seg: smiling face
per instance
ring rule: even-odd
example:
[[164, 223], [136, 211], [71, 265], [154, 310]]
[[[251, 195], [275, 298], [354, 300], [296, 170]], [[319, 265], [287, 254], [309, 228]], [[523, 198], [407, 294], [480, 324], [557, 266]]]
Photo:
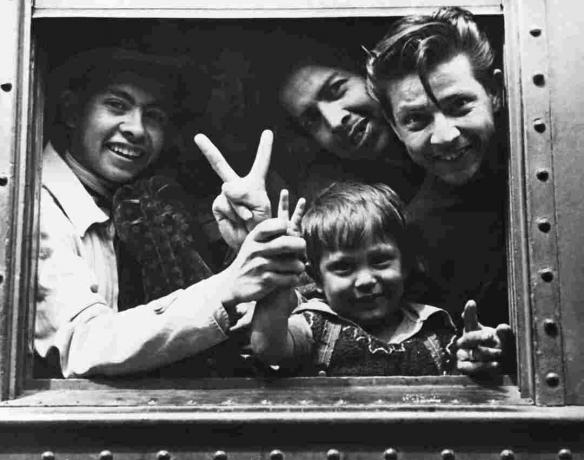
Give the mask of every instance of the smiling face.
[[474, 77], [470, 62], [466, 55], [460, 54], [436, 66], [428, 75], [428, 82], [437, 103], [431, 100], [417, 74], [413, 74], [387, 82], [384, 89], [392, 108], [392, 125], [397, 135], [404, 144], [413, 161], [448, 184], [461, 185], [470, 181], [478, 171], [489, 149], [495, 131], [494, 114], [499, 108], [499, 101], [497, 97], [488, 93], [484, 86]]
[[160, 155], [163, 145], [168, 116], [162, 105], [162, 87], [153, 80], [126, 72], [119, 75], [107, 86], [91, 94], [78, 110], [71, 106], [68, 124], [73, 128], [70, 152], [84, 167], [106, 181], [118, 184], [129, 182], [137, 176]]
[[352, 320], [369, 330], [386, 327], [400, 312], [401, 301], [404, 289], [404, 274], [400, 250], [393, 239], [375, 240], [368, 238], [356, 249], [342, 249], [324, 252], [319, 265], [321, 287], [331, 308], [340, 315]]
[[380, 156], [385, 153], [392, 139], [391, 129], [384, 118], [378, 104], [369, 96], [366, 90], [365, 79], [360, 75], [341, 69], [317, 65], [307, 65], [297, 69], [288, 78], [282, 88], [280, 99], [284, 108], [301, 127], [324, 149], [342, 158], [351, 159]]

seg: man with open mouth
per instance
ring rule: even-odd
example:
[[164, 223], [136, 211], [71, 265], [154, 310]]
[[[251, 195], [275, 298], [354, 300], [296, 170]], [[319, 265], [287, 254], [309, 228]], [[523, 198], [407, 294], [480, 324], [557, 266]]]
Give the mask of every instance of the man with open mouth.
[[458, 320], [467, 299], [475, 299], [486, 323], [493, 324], [507, 321], [506, 272], [504, 229], [507, 187], [504, 169], [506, 149], [496, 134], [496, 120], [501, 108], [501, 71], [494, 69], [494, 53], [486, 36], [480, 29], [469, 12], [460, 8], [442, 8], [430, 16], [412, 16], [396, 21], [385, 36], [370, 53], [367, 63], [368, 87], [372, 96], [379, 101], [396, 135], [403, 143], [411, 159], [425, 170], [426, 176], [420, 189], [408, 206], [409, 224], [422, 256], [421, 263], [425, 277], [422, 292], [415, 293], [423, 300], [446, 309]]
[[[215, 275], [200, 261], [195, 278], [159, 296], [122, 306], [120, 293], [127, 283], [117, 276], [121, 260], [118, 243], [122, 232], [133, 249], [160, 258], [158, 266], [166, 267], [164, 257], [190, 259], [194, 253], [180, 254], [181, 238], [194, 238], [184, 220], [177, 220], [160, 197], [171, 190], [169, 183], [152, 178], [135, 194], [127, 184], [141, 176], [161, 155], [171, 136], [171, 108], [178, 110], [182, 62], [170, 57], [156, 56], [129, 49], [106, 48], [84, 51], [53, 72], [49, 90], [58, 101], [58, 111], [44, 155], [40, 212], [40, 245], [34, 343], [38, 376], [85, 377], [99, 375], [118, 375], [148, 372], [190, 358], [227, 341], [241, 316], [238, 305], [261, 298], [277, 286], [294, 285], [303, 269], [304, 241], [300, 238], [286, 235], [286, 224], [267, 222], [248, 234], [232, 264]], [[206, 375], [206, 359], [201, 359], [191, 366], [191, 375]], [[153, 273], [169, 285], [180, 273]], [[113, 205], [120, 195], [129, 212]], [[152, 223], [161, 223], [157, 235], [149, 231]], [[290, 256], [283, 261], [272, 254], [286, 253]], [[143, 232], [157, 238], [145, 238]]]

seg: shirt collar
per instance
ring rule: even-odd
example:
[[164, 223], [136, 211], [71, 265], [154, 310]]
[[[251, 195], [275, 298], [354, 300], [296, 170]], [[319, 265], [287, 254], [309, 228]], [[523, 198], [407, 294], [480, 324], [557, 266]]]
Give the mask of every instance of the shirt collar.
[[103, 223], [108, 221], [109, 217], [103, 210], [98, 207], [93, 198], [88, 192], [77, 177], [61, 157], [50, 143], [44, 148], [42, 177], [43, 187], [47, 189], [55, 199], [73, 225], [80, 236], [84, 236], [90, 226], [96, 223]]
[[[440, 308], [423, 304], [411, 303], [407, 303], [402, 307], [403, 317], [401, 322], [388, 342], [392, 344], [399, 344], [416, 335], [424, 327], [424, 322], [434, 315], [438, 315], [443, 317], [445, 324], [452, 328], [453, 331], [457, 331], [448, 312]], [[341, 318], [341, 319], [358, 327], [361, 327], [350, 320], [341, 317], [324, 302], [319, 299], [311, 299], [294, 310], [294, 314], [304, 311], [317, 311]]]

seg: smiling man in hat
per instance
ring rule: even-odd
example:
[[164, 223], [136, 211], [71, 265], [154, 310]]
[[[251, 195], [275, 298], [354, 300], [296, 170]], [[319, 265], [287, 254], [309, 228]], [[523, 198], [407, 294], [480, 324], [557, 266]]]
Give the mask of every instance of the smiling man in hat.
[[[180, 66], [173, 59], [148, 55], [133, 50], [109, 48], [83, 52], [54, 72], [50, 88], [59, 100], [56, 126], [44, 151], [40, 223], [40, 246], [34, 346], [40, 369], [48, 370], [48, 376], [59, 372], [66, 377], [127, 374], [152, 370], [198, 354], [226, 340], [238, 319], [237, 304], [261, 298], [275, 288], [294, 284], [304, 265], [298, 260], [304, 251], [302, 239], [285, 236], [286, 228], [273, 221], [260, 225], [248, 235], [233, 263], [219, 274], [205, 273], [187, 287], [123, 310], [119, 305], [120, 283], [118, 272], [117, 230], [113, 222], [112, 203], [117, 190], [138, 178], [159, 158], [170, 139], [172, 111], [180, 97]], [[288, 260], [275, 259], [271, 254], [290, 253]]]

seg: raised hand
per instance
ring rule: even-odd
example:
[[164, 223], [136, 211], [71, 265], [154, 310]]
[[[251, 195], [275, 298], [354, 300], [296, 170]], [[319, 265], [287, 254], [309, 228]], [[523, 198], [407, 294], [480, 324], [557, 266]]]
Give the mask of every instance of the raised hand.
[[205, 156], [214, 170], [223, 181], [222, 192], [216, 197], [212, 208], [222, 236], [229, 246], [235, 249], [240, 247], [248, 233], [252, 230], [261, 222], [271, 217], [271, 208], [265, 185], [266, 176], [269, 168], [273, 141], [273, 133], [266, 129], [262, 133], [254, 162], [247, 176], [241, 177], [234, 171], [214, 144], [203, 134], [196, 134], [194, 141]]
[[292, 217], [289, 216], [289, 195], [288, 190], [284, 189], [280, 192], [277, 215], [278, 218], [286, 222], [288, 226], [287, 234], [294, 236], [301, 236], [301, 221], [305, 211], [306, 201], [304, 198], [299, 198], [294, 211]]
[[242, 244], [237, 256], [230, 266], [218, 275], [222, 277], [222, 303], [228, 309], [232, 308], [239, 303], [261, 299], [274, 290], [289, 288], [298, 284], [300, 275], [304, 272], [304, 265], [302, 261], [305, 253], [305, 241], [300, 237], [287, 235], [288, 223], [280, 218], [265, 220], [251, 231]]
[[500, 369], [502, 360], [510, 342], [511, 328], [505, 324], [498, 325], [496, 329], [481, 325], [478, 320], [477, 305], [474, 300], [469, 300], [466, 304], [462, 315], [464, 326], [464, 330], [463, 335], [457, 340], [457, 367], [460, 372], [471, 375], [486, 374]]

